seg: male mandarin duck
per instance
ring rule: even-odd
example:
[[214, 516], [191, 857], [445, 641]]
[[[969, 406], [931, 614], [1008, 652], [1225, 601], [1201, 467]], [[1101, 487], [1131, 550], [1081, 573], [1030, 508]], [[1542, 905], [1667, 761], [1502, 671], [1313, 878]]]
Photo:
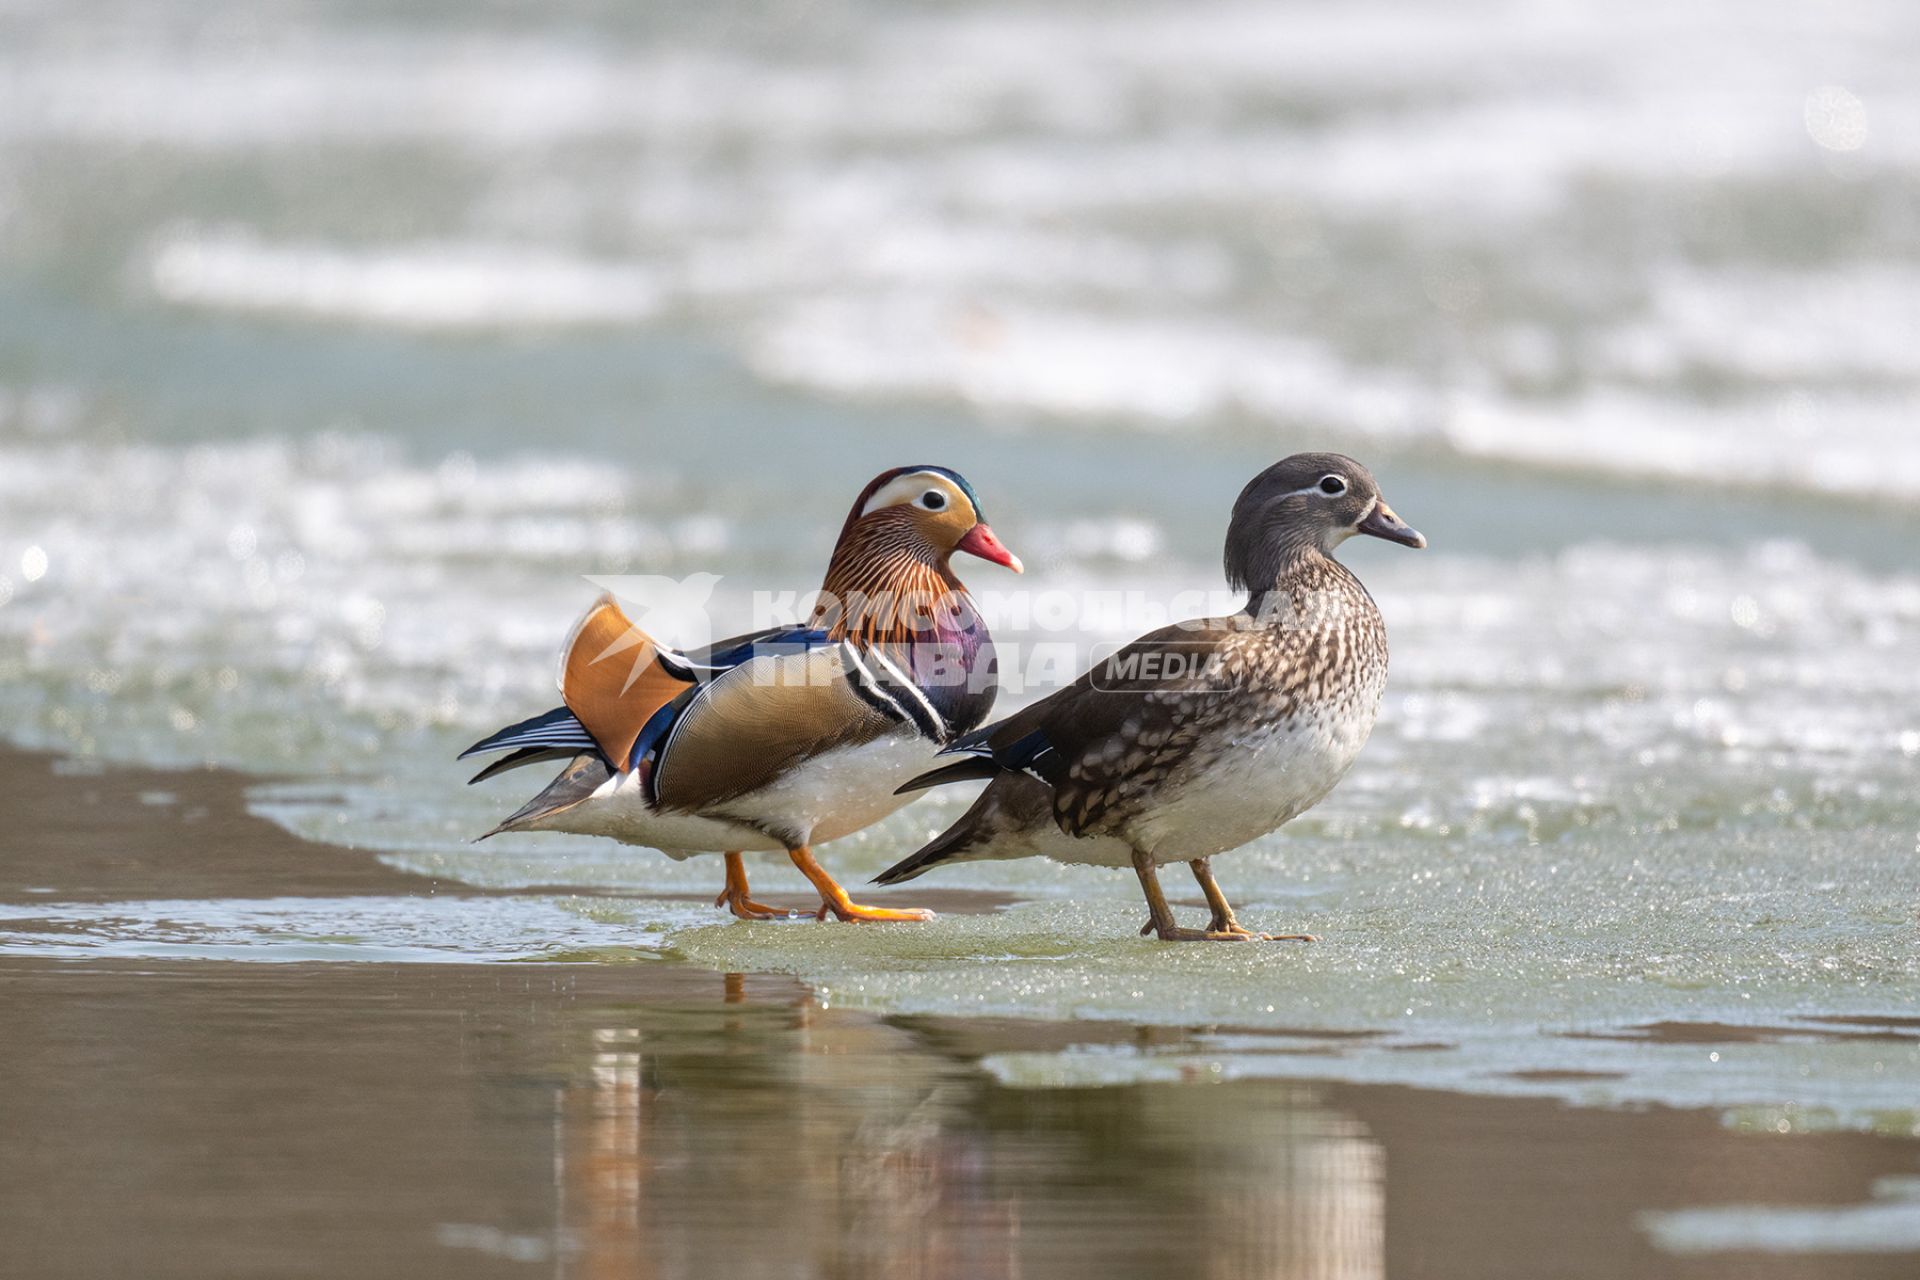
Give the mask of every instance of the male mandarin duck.
[[750, 899], [742, 851], [784, 849], [823, 897], [819, 915], [862, 921], [926, 920], [932, 912], [858, 906], [815, 859], [810, 846], [857, 832], [909, 802], [896, 788], [986, 717], [998, 692], [994, 654], [987, 630], [948, 560], [963, 551], [1020, 572], [1022, 563], [996, 539], [967, 480], [943, 466], [891, 469], [870, 482], [855, 502], [830, 557], [818, 605], [806, 626], [762, 631], [684, 653], [661, 646], [632, 623], [610, 596], [594, 603], [567, 641], [559, 675], [564, 707], [501, 730], [461, 755], [513, 750], [473, 778], [475, 782], [521, 765], [565, 758], [567, 765], [546, 789], [490, 832], [533, 830], [592, 834], [654, 847], [679, 860], [699, 852], [725, 852], [726, 886], [716, 902], [743, 919], [787, 916]]
[[[1139, 639], [1067, 687], [1014, 715], [959, 738], [945, 753], [964, 757], [908, 782], [907, 791], [967, 779], [992, 780], [968, 812], [945, 833], [876, 878], [883, 885], [911, 879], [944, 862], [1046, 856], [1067, 863], [1134, 868], [1149, 906], [1147, 932], [1169, 941], [1276, 939], [1242, 928], [1212, 874], [1209, 858], [1277, 829], [1323, 799], [1346, 773], [1370, 734], [1383, 696], [1388, 660], [1384, 622], [1368, 592], [1332, 552], [1356, 533], [1422, 549], [1426, 540], [1392, 512], [1369, 470], [1344, 455], [1317, 453], [1288, 457], [1251, 480], [1234, 505], [1223, 554], [1228, 581], [1251, 595], [1239, 614], [1175, 624]], [[1159, 885], [1157, 867], [1178, 860], [1189, 864], [1213, 913], [1205, 930], [1179, 927]]]

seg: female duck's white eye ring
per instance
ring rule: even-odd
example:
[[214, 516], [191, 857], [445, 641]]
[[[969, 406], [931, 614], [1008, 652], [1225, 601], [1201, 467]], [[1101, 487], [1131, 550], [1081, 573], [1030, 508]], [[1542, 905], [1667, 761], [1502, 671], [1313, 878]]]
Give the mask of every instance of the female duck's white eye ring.
[[919, 503], [923, 508], [932, 511], [944, 510], [947, 505], [947, 499], [944, 493], [936, 489], [930, 489], [921, 496]]
[[1348, 488], [1347, 482], [1339, 475], [1328, 475], [1319, 482], [1318, 488], [1324, 494], [1335, 497], [1344, 495]]

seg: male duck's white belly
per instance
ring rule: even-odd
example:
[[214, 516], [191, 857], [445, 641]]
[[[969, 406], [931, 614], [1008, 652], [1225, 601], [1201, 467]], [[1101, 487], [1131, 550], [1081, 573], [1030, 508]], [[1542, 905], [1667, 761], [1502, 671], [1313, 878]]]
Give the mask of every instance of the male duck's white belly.
[[782, 849], [780, 842], [757, 829], [728, 820], [656, 810], [649, 803], [637, 772], [613, 775], [583, 802], [529, 823], [526, 828], [607, 837], [624, 843], [654, 847], [679, 861], [699, 853], [730, 851], [769, 851]]
[[862, 830], [910, 803], [916, 795], [895, 795], [896, 789], [932, 765], [938, 748], [908, 725], [860, 745], [837, 749], [809, 759], [767, 787], [715, 808], [716, 815], [750, 817], [769, 829], [788, 834], [799, 844], [825, 843]]

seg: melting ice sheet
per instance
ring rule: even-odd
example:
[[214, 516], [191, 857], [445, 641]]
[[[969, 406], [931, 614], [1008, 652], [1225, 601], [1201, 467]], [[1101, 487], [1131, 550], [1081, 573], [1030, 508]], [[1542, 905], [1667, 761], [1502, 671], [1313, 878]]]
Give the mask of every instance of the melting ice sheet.
[[463, 963], [524, 960], [619, 960], [656, 955], [664, 937], [661, 926], [676, 915], [672, 906], [660, 906], [638, 921], [632, 912], [589, 899], [453, 896], [437, 898], [350, 897], [116, 902], [112, 904], [0, 906], [0, 952], [66, 959], [215, 959], [270, 963], [321, 961]]
[[1920, 1252], [1920, 1178], [1884, 1178], [1875, 1188], [1875, 1200], [1864, 1204], [1833, 1207], [1785, 1208], [1773, 1205], [1708, 1208], [1645, 1214], [1642, 1221], [1658, 1246], [1676, 1254], [1755, 1253], [1828, 1255]]

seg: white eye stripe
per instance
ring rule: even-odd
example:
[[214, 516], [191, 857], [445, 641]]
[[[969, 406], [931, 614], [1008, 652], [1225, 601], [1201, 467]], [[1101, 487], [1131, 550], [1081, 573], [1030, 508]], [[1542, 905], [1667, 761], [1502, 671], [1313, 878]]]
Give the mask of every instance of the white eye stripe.
[[[920, 505], [919, 499], [930, 491], [929, 483], [943, 484], [945, 479], [932, 472], [920, 471], [897, 477], [874, 494], [860, 510], [863, 516], [886, 507], [907, 504]], [[942, 490], [943, 497], [949, 496]]]
[[[1334, 474], [1329, 474], [1312, 484], [1299, 489], [1278, 495], [1276, 501], [1301, 496], [1315, 496], [1323, 498], [1336, 498], [1346, 496], [1350, 491], [1350, 482], [1344, 477]], [[1336, 492], [1330, 492], [1322, 487], [1330, 480], [1337, 481], [1340, 487]]]

